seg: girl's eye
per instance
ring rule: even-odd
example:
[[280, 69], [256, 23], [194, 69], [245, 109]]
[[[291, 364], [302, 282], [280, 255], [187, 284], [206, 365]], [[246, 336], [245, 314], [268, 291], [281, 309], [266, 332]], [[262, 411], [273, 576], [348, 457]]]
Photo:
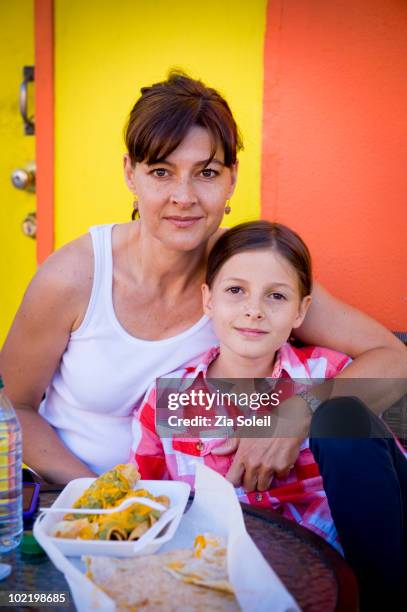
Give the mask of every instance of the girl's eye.
[[151, 171], [151, 174], [155, 176], [160, 178], [164, 177], [168, 175], [168, 170], [164, 168], [156, 168]]
[[241, 287], [237, 286], [231, 286], [233, 287], [229, 287], [226, 291], [230, 293], [235, 295], [239, 294], [244, 291], [243, 290]]
[[219, 175], [219, 172], [213, 169], [209, 168], [206, 168], [202, 170], [201, 173], [204, 178], [214, 178], [214, 177]]
[[269, 297], [270, 297], [274, 300], [281, 301], [286, 299], [284, 295], [280, 293], [274, 292], [272, 293], [271, 293]]

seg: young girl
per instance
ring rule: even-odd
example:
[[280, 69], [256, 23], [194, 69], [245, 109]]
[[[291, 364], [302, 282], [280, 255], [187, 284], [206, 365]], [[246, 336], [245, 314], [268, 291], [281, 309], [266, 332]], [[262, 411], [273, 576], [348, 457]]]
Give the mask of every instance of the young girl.
[[[318, 347], [296, 348], [288, 342], [292, 329], [301, 325], [311, 301], [312, 278], [310, 254], [306, 246], [298, 235], [283, 225], [264, 221], [256, 221], [239, 225], [229, 230], [218, 240], [209, 256], [206, 278], [206, 284], [202, 286], [204, 311], [212, 320], [220, 343], [194, 362], [170, 374], [165, 378], [221, 378], [248, 379], [289, 377], [299, 379], [335, 377], [351, 360], [341, 353]], [[171, 479], [188, 481], [193, 487], [196, 462], [202, 462], [223, 475], [227, 473], [234, 456], [217, 456], [210, 452], [224, 440], [217, 438], [160, 438], [156, 429], [156, 384], [149, 389], [139, 411], [134, 414], [131, 460], [137, 464], [143, 479]], [[320, 535], [337, 548], [341, 550], [317, 466], [306, 438], [302, 444], [298, 458], [287, 475], [274, 479], [266, 492], [246, 492], [238, 487], [237, 493], [241, 501], [273, 509]]]

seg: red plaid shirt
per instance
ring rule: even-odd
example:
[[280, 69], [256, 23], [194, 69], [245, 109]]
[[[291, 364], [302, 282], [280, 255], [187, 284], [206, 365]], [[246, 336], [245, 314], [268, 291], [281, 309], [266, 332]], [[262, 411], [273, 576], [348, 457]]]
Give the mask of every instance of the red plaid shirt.
[[[223, 475], [227, 474], [233, 459], [233, 455], [217, 456], [211, 453], [213, 448], [223, 443], [224, 439], [214, 438], [188, 438], [182, 437], [160, 438], [156, 429], [156, 386], [154, 383], [147, 392], [139, 411], [134, 414], [132, 425], [133, 442], [131, 452], [130, 461], [136, 463], [143, 479], [169, 479], [187, 481], [193, 488], [196, 462], [201, 462]], [[274, 478], [271, 487], [268, 491], [247, 493], [241, 488], [236, 489], [240, 501], [275, 510], [321, 536], [342, 552], [335, 527], [331, 515], [317, 464], [309, 447], [309, 442], [307, 438], [303, 443], [296, 464], [285, 479]], [[328, 349], [317, 347], [296, 348], [287, 343], [278, 351], [271, 378], [287, 377], [299, 379], [322, 379], [334, 377], [352, 360], [345, 355]], [[196, 363], [169, 374], [166, 378], [182, 378], [195, 379], [199, 376], [205, 376], [209, 365], [217, 356], [219, 349], [215, 347], [197, 359]]]

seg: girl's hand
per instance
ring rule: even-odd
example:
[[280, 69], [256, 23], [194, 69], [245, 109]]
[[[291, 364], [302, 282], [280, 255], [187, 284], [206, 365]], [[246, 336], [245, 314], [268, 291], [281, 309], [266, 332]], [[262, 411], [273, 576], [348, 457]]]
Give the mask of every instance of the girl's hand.
[[236, 453], [226, 477], [234, 486], [243, 486], [246, 491], [263, 491], [269, 489], [274, 477], [283, 478], [288, 475], [298, 457], [302, 438], [235, 438], [226, 440], [223, 445], [212, 450], [213, 455], [224, 455]]

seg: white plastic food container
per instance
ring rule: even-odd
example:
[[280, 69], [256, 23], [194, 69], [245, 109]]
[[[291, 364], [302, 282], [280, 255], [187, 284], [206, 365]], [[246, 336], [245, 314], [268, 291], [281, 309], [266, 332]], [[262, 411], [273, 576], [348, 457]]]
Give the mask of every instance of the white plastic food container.
[[[165, 543], [173, 537], [182, 517], [189, 497], [190, 487], [187, 483], [175, 481], [139, 480], [132, 489], [145, 489], [154, 496], [165, 495], [170, 499], [169, 511], [174, 512], [174, 516], [169, 524], [152, 539], [149, 534], [150, 529], [137, 541], [113, 541], [58, 538], [51, 536], [54, 526], [63, 519], [65, 513], [49, 513], [40, 515], [35, 522], [33, 532], [35, 537], [42, 546], [47, 550], [47, 542], [52, 541], [65, 556], [98, 555], [103, 555], [119, 557], [130, 557], [138, 555], [153, 554]], [[52, 505], [52, 508], [70, 508], [95, 479], [89, 478], [74, 479], [66, 486]], [[164, 513], [162, 519], [166, 518]]]

